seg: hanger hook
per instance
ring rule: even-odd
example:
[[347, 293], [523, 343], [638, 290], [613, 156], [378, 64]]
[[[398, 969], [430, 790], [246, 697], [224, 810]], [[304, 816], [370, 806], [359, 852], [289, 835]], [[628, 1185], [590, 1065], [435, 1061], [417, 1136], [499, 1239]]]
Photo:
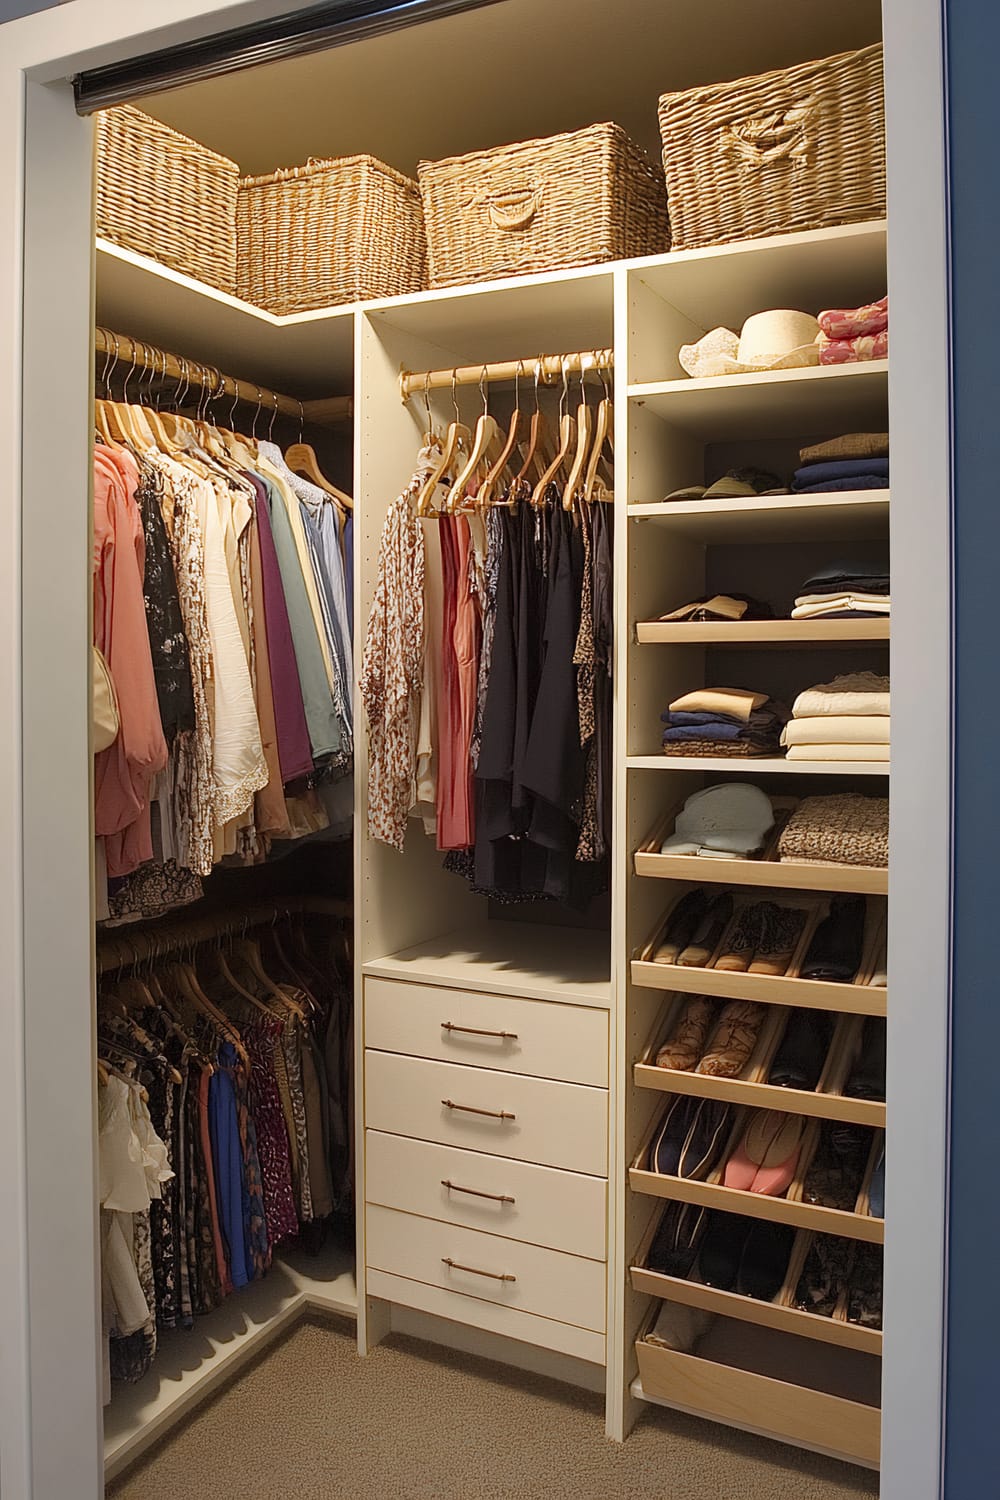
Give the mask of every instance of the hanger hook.
[[131, 362], [129, 371], [125, 378], [123, 388], [123, 403], [128, 405], [128, 385], [136, 369], [136, 345], [133, 338], [129, 336]]
[[263, 403], [263, 395], [261, 389], [255, 386], [257, 398], [257, 404], [252, 423], [252, 435], [255, 441], [257, 437], [257, 422], [260, 416]]
[[540, 408], [540, 393], [539, 389], [542, 370], [542, 357], [540, 354], [535, 362], [534, 369], [534, 382], [535, 404], [536, 413]]
[[479, 388], [483, 403], [484, 417], [488, 412], [488, 366], [484, 363], [482, 367], [479, 383]]
[[423, 392], [427, 424], [427, 432], [430, 436], [433, 431], [433, 422], [429, 400], [430, 378], [430, 371], [425, 372]]
[[455, 420], [456, 424], [460, 422], [460, 413], [457, 401], [456, 388], [457, 390], [457, 371], [454, 367], [452, 371], [451, 390], [451, 394]]
[[104, 335], [105, 349], [105, 359], [101, 377], [101, 386], [106, 395], [106, 399], [110, 399], [110, 384], [108, 375], [112, 351], [112, 335], [106, 330], [101, 329], [100, 332]]
[[516, 365], [515, 372], [515, 410], [519, 410], [519, 384], [521, 376], [523, 372], [523, 360], [519, 358]]
[[182, 355], [177, 358], [180, 375], [173, 399], [173, 404], [179, 411], [184, 403], [189, 383], [187, 373], [187, 361]]
[[240, 390], [238, 381], [233, 377], [233, 400], [229, 416], [229, 425], [230, 429], [235, 430], [235, 416], [240, 398]]
[[562, 391], [560, 397], [559, 408], [561, 418], [565, 413], [566, 405], [568, 401], [568, 361], [566, 356], [562, 356], [560, 360], [562, 375]]
[[297, 402], [299, 409], [299, 420], [298, 443], [302, 445], [304, 430], [304, 409], [303, 402], [297, 398]]
[[272, 442], [272, 433], [275, 419], [278, 413], [278, 397], [276, 393], [272, 392], [273, 407], [268, 427], [268, 442]]

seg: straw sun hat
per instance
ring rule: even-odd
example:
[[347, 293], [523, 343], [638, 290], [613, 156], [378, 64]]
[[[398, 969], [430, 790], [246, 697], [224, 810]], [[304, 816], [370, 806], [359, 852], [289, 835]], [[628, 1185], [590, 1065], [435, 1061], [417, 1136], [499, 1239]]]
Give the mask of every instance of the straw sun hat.
[[695, 343], [682, 346], [678, 356], [681, 365], [688, 375], [697, 378], [799, 368], [818, 364], [819, 349], [816, 340], [820, 330], [815, 316], [797, 311], [780, 309], [760, 312], [747, 318], [738, 337], [732, 330], [721, 327], [712, 330]]

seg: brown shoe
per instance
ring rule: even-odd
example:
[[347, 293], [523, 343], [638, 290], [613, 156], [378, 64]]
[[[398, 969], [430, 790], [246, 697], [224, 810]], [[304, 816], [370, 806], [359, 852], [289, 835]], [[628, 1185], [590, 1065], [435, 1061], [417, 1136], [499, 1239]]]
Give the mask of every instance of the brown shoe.
[[765, 1012], [765, 1006], [742, 1000], [726, 1003], [708, 1046], [695, 1071], [703, 1075], [729, 1078], [738, 1076], [746, 1066], [757, 1042]]
[[691, 1071], [702, 1056], [709, 1031], [716, 1014], [716, 1006], [710, 998], [698, 996], [689, 996], [686, 1001], [666, 1043], [660, 1047], [656, 1057], [656, 1066], [679, 1071]]

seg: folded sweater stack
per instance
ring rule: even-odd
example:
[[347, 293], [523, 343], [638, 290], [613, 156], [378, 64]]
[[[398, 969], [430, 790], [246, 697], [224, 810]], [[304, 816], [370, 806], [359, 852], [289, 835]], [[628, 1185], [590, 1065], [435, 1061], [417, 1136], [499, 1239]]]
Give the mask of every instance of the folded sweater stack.
[[887, 433], [859, 433], [846, 435], [800, 450], [800, 466], [793, 474], [792, 488], [795, 493], [822, 493], [889, 488], [889, 439]]
[[811, 864], [831, 864], [883, 868], [888, 866], [889, 798], [864, 796], [855, 792], [805, 797], [795, 809], [779, 836], [778, 851], [780, 860]]
[[788, 759], [809, 760], [888, 762], [890, 749], [889, 678], [869, 672], [840, 675], [829, 683], [821, 683], [800, 694], [793, 705], [792, 717], [782, 733], [782, 742], [787, 748]]
[[885, 564], [843, 561], [817, 572], [804, 582], [792, 611], [792, 619], [814, 619], [843, 617], [866, 618], [888, 616], [890, 612], [889, 577]]
[[705, 688], [685, 695], [673, 701], [660, 717], [665, 726], [663, 733], [663, 751], [669, 755], [741, 757], [778, 754], [782, 728], [789, 718], [786, 707], [762, 693], [730, 688]]
[[819, 364], [828, 365], [885, 359], [888, 354], [888, 296], [876, 302], [853, 309], [828, 310], [817, 315], [821, 331], [819, 341]]

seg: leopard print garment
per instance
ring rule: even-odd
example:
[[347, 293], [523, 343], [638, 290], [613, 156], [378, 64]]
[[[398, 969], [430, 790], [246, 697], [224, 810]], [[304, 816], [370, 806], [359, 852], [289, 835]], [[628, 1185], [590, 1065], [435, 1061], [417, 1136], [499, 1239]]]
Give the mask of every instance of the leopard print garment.
[[421, 690], [423, 683], [425, 549], [422, 529], [411, 502], [420, 478], [416, 475], [407, 490], [390, 505], [381, 534], [375, 592], [368, 623], [359, 682], [369, 724], [368, 835], [402, 852], [416, 769], [416, 744]]

